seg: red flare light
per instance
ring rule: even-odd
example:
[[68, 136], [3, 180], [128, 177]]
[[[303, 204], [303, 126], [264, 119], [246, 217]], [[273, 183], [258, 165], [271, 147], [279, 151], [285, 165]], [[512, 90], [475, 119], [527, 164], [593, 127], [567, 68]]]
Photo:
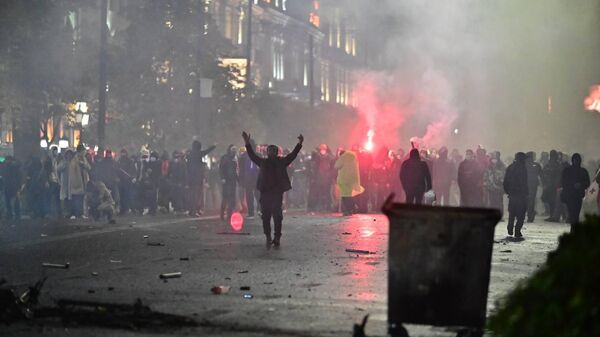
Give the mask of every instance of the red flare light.
[[243, 229], [244, 219], [242, 215], [238, 212], [236, 212], [231, 215], [230, 224], [231, 228], [235, 231], [238, 232], [242, 230]]

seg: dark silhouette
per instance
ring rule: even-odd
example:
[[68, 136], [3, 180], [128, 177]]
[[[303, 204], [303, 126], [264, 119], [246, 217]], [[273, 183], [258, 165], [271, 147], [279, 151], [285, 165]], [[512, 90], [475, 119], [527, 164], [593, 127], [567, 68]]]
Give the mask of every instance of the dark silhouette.
[[509, 219], [507, 229], [509, 235], [513, 235], [513, 226], [514, 228], [514, 235], [518, 238], [522, 237], [521, 230], [523, 226], [527, 209], [527, 199], [529, 191], [527, 179], [526, 158], [527, 156], [522, 152], [518, 152], [515, 157], [515, 161], [507, 168], [504, 180], [504, 191], [508, 194], [509, 202], [508, 210], [509, 212]]
[[572, 225], [579, 222], [579, 216], [582, 206], [582, 201], [585, 195], [587, 189], [590, 185], [590, 179], [588, 171], [580, 166], [582, 159], [580, 154], [574, 153], [571, 159], [572, 164], [563, 170], [561, 180], [561, 185], [563, 189], [561, 195], [561, 201], [565, 203], [567, 207], [569, 223]]
[[432, 188], [431, 177], [429, 168], [426, 162], [420, 159], [419, 151], [413, 148], [410, 152], [409, 159], [402, 164], [400, 172], [400, 179], [404, 190], [406, 194], [406, 203], [411, 204], [421, 204], [422, 202], [424, 193]]

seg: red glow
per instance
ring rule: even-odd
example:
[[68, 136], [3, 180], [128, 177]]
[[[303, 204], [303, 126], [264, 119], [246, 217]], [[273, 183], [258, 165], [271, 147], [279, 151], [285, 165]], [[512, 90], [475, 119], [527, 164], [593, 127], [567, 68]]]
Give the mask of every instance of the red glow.
[[585, 109], [592, 111], [595, 111], [600, 113], [600, 85], [595, 85], [590, 88], [590, 92], [588, 97], [585, 98], [584, 103]]
[[237, 232], [241, 231], [243, 229], [244, 219], [242, 215], [238, 212], [234, 212], [236, 213], [233, 213], [230, 220], [230, 224], [232, 229]]
[[377, 146], [400, 146], [406, 148], [409, 140], [407, 136], [418, 135], [419, 144], [423, 146], [436, 147], [443, 145], [452, 134], [454, 128], [452, 124], [458, 115], [453, 103], [453, 95], [450, 84], [442, 74], [433, 70], [429, 69], [421, 73], [417, 71], [413, 72], [387, 74], [371, 72], [359, 75], [353, 94], [355, 98], [359, 121], [350, 135], [350, 139], [364, 139], [364, 135], [371, 129], [375, 134], [371, 140], [375, 151]]

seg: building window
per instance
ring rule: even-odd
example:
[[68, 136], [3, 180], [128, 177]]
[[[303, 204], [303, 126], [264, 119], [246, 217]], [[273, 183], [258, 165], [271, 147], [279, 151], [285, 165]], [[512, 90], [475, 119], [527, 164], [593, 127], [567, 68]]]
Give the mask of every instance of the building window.
[[303, 84], [304, 86], [308, 86], [308, 67], [306, 63], [304, 63], [303, 70]]
[[272, 56], [273, 74], [273, 78], [277, 80], [283, 80], [285, 77], [285, 73], [283, 47], [283, 40], [280, 38], [273, 38], [272, 49]]
[[322, 63], [321, 74], [321, 93], [322, 91], [321, 100], [324, 101], [329, 102], [330, 100], [330, 92], [329, 83], [330, 85], [329, 76], [329, 66], [326, 61]]

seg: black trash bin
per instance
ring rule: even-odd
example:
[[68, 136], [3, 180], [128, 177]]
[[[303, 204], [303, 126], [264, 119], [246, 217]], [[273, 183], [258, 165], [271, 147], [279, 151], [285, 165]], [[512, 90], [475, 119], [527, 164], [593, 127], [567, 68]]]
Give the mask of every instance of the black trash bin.
[[495, 226], [501, 218], [500, 211], [491, 209], [420, 206], [392, 203], [390, 197], [383, 207], [383, 211], [390, 220], [388, 263], [389, 267], [388, 286], [388, 321], [389, 333], [393, 336], [407, 336], [403, 323], [464, 328], [460, 332], [475, 336], [482, 335], [485, 324], [487, 300]]

